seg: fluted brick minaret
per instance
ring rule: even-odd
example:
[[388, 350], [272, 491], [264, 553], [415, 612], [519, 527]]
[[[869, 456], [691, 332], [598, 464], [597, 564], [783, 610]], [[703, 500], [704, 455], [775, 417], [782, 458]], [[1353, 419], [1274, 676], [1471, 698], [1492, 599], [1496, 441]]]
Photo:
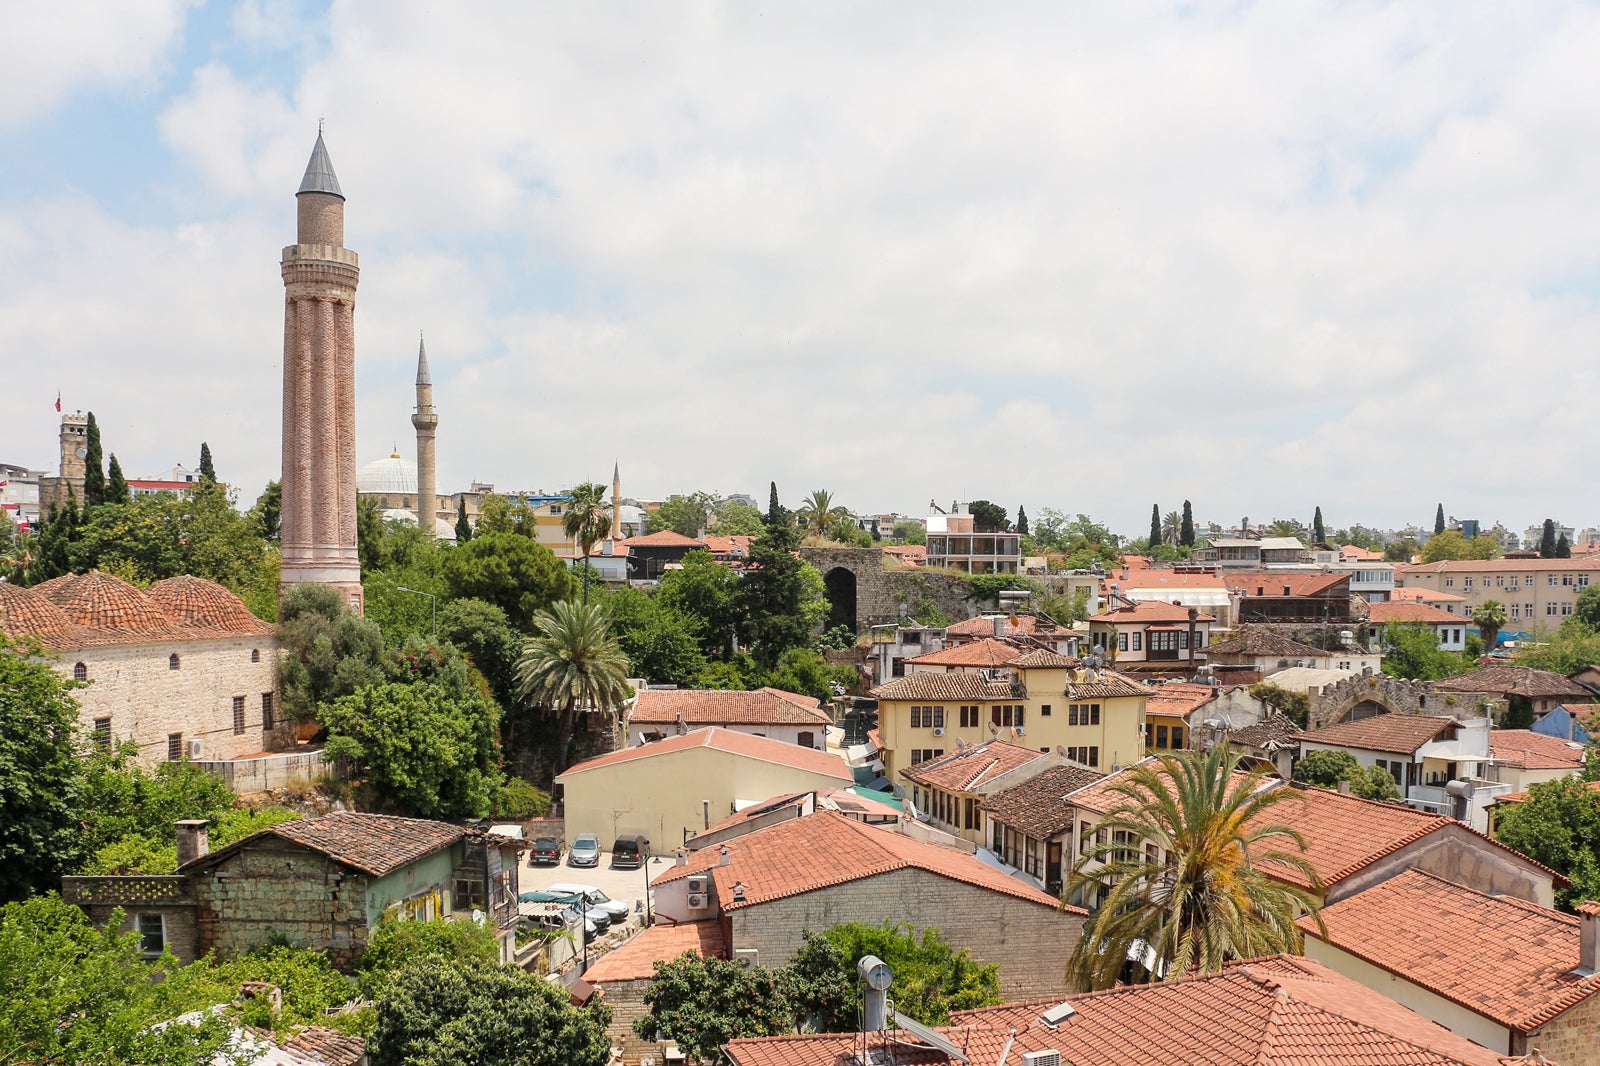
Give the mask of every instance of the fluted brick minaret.
[[343, 246], [344, 199], [320, 132], [297, 195], [298, 221], [297, 243], [283, 250], [281, 271], [286, 290], [281, 541], [283, 554], [280, 591], [300, 582], [324, 582], [340, 590], [358, 613], [363, 607], [356, 525], [353, 308], [359, 275], [358, 256]]
[[431, 378], [423, 341], [419, 337], [419, 351], [416, 384], [416, 410], [410, 418], [416, 432], [417, 462], [417, 523], [424, 536], [430, 539], [436, 537], [437, 507], [435, 472], [435, 434], [439, 418], [433, 406]]
[[620, 514], [622, 502], [620, 476], [620, 463], [615, 462], [612, 486], [612, 503], [609, 536], [612, 540], [622, 539], [621, 520]]

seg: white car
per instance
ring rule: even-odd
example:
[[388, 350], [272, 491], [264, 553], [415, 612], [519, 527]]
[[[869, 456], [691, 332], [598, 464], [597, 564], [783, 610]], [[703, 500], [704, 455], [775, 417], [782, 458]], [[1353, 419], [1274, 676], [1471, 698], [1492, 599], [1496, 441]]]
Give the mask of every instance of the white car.
[[594, 886], [575, 883], [561, 883], [548, 886], [548, 892], [567, 894], [575, 894], [583, 896], [591, 908], [602, 909], [610, 915], [613, 924], [619, 924], [627, 919], [633, 908], [626, 902], [611, 899], [603, 892]]

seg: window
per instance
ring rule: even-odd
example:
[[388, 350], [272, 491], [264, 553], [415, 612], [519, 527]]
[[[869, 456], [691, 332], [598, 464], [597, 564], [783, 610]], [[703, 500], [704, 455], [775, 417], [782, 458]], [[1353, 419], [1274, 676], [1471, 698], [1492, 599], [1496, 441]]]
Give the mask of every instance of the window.
[[1067, 758], [1092, 768], [1098, 768], [1098, 746], [1076, 746], [1067, 748]]
[[1553, 587], [1558, 584], [1558, 575], [1552, 573], [1547, 576], [1547, 585]]
[[1454, 587], [1454, 577], [1446, 577], [1444, 581], [1444, 586], [1447, 588]]
[[176, 653], [172, 653], [169, 657], [168, 665], [170, 670], [180, 670], [180, 656]]
[[1565, 603], [1561, 605], [1561, 614], [1567, 616], [1572, 614], [1574, 605], [1571, 603]]
[[1471, 577], [1465, 577], [1463, 580], [1463, 586], [1464, 590], [1469, 590], [1473, 588], [1474, 584], [1474, 579]]
[[1546, 603], [1546, 616], [1552, 616], [1558, 614], [1558, 605], [1554, 603]]
[[1576, 583], [1577, 587], [1582, 588], [1586, 588], [1589, 583], [1589, 574], [1581, 574], [1577, 576]]
[[1128, 651], [1128, 634], [1125, 632], [1119, 632], [1117, 635], [1119, 651]]
[[1140, 651], [1143, 635], [1142, 631], [1134, 631], [1132, 634], [1132, 651]]
[[73, 677], [75, 681], [83, 682], [88, 680], [86, 663], [80, 661], [75, 664], [73, 668]]
[[250, 662], [257, 663], [260, 661], [260, 649], [252, 649]]
[[1519, 578], [1516, 576], [1512, 576], [1509, 583], [1508, 588], [1511, 590], [1517, 590], [1519, 587]]
[[980, 723], [980, 708], [975, 705], [964, 705], [959, 708], [960, 724], [964, 728], [976, 728]]
[[1185, 740], [1185, 729], [1183, 726], [1173, 725], [1171, 735], [1173, 749], [1183, 749]]
[[261, 693], [261, 707], [262, 727], [263, 731], [270, 731], [275, 727], [274, 712], [274, 694], [270, 692]]
[[111, 747], [111, 718], [94, 718], [92, 738], [94, 744], [100, 751], [109, 751]]
[[471, 878], [455, 878], [453, 889], [453, 908], [462, 911], [474, 909], [482, 910], [486, 909], [483, 883]]
[[932, 726], [935, 728], [943, 728], [945, 723], [943, 706], [932, 707]]
[[246, 729], [245, 718], [245, 697], [236, 695], [232, 700], [232, 717], [233, 735], [243, 735]]
[[1516, 604], [1511, 604], [1509, 610], [1509, 617], [1513, 620], [1519, 619], [1520, 615], [1520, 606]]
[[913, 705], [910, 709], [910, 728], [915, 729], [924, 728], [924, 708], [919, 705]]
[[1561, 578], [1561, 586], [1571, 586], [1575, 580], [1572, 574], [1564, 574]]
[[162, 914], [140, 914], [137, 918], [137, 930], [141, 939], [141, 952], [147, 956], [159, 956], [166, 947], [164, 920]]
[[1047, 717], [1051, 716], [1052, 712], [1051, 704], [1044, 704], [1041, 708], [1041, 716]]
[[168, 735], [167, 754], [168, 761], [178, 761], [182, 758], [183, 750], [183, 733], [174, 733]]
[[1156, 747], [1166, 749], [1168, 745], [1168, 726], [1159, 724], [1156, 728]]

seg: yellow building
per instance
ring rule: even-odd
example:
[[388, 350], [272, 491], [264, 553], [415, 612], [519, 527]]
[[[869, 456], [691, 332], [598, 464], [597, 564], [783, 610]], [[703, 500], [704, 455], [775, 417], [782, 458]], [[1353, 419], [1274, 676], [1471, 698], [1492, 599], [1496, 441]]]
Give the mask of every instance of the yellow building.
[[989, 673], [913, 673], [878, 686], [870, 693], [879, 700], [879, 731], [887, 777], [897, 781], [901, 770], [956, 750], [958, 739], [973, 746], [996, 738], [1049, 753], [1061, 747], [1069, 759], [1097, 769], [1130, 764], [1143, 756], [1145, 705], [1150, 689], [1116, 672], [1084, 670], [1076, 660], [1043, 650], [1030, 652]]

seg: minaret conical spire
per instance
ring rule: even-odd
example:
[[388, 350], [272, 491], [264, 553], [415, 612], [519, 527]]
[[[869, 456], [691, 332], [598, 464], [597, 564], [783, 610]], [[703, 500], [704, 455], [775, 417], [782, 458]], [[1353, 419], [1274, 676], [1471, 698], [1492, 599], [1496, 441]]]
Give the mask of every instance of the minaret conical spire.
[[416, 385], [431, 384], [431, 379], [424, 341], [419, 332], [419, 350]]
[[297, 194], [322, 193], [344, 198], [335, 173], [319, 127], [318, 137]]

